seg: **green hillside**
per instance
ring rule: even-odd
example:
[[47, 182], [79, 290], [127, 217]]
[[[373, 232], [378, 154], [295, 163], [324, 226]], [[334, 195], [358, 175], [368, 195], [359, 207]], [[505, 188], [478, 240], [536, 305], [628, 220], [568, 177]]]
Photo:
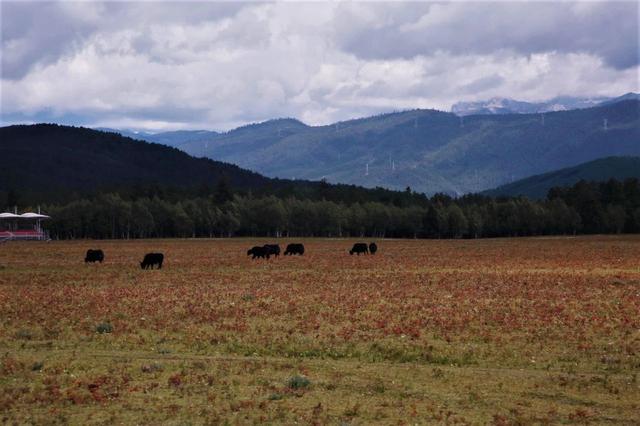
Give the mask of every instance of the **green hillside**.
[[257, 173], [243, 169], [238, 166], [204, 158], [195, 158], [178, 149], [159, 144], [143, 142], [114, 133], [78, 127], [62, 126], [50, 124], [8, 126], [0, 128], [0, 204], [4, 201], [9, 191], [20, 192], [23, 202], [50, 202], [76, 199], [80, 195], [89, 195], [104, 191], [133, 192], [168, 197], [172, 192], [175, 199], [181, 199], [190, 195], [202, 195], [211, 191], [223, 182], [236, 192], [258, 195], [275, 195], [282, 198], [295, 196], [300, 199], [324, 199], [340, 202], [373, 201], [403, 203], [423, 202], [424, 197], [418, 194], [394, 192], [380, 188], [366, 189], [350, 185], [330, 185], [324, 182], [267, 178]]
[[629, 178], [640, 178], [640, 157], [608, 157], [585, 163], [572, 167], [529, 177], [482, 193], [491, 196], [526, 196], [530, 198], [541, 199], [546, 197], [549, 190], [554, 187], [569, 187], [581, 180], [603, 182], [611, 179], [622, 180]]
[[196, 156], [204, 156], [239, 165], [267, 176], [316, 180], [324, 177], [330, 182], [339, 182], [371, 187], [379, 186], [401, 190], [407, 187], [426, 193], [443, 192], [458, 194], [488, 190], [515, 180], [608, 156], [640, 155], [640, 101], [627, 100], [595, 108], [537, 114], [475, 115], [462, 118], [450, 113], [431, 110], [414, 110], [337, 123], [329, 126], [307, 126], [295, 120], [275, 120], [181, 143], [180, 148]]

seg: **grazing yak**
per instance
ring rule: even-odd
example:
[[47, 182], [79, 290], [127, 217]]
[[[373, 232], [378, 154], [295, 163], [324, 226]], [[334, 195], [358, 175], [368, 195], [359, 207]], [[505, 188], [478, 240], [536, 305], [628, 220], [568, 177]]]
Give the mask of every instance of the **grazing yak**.
[[349, 252], [351, 256], [355, 253], [358, 255], [362, 254], [360, 253], [368, 254], [369, 251], [366, 243], [355, 243], [350, 251]]
[[247, 253], [248, 256], [251, 255], [253, 260], [254, 259], [259, 258], [264, 258], [269, 259], [269, 258], [271, 254], [271, 250], [268, 248], [264, 246], [254, 246], [254, 247], [248, 250]]
[[100, 249], [88, 249], [86, 253], [85, 259], [85, 263], [91, 263], [98, 262], [102, 263], [104, 259], [104, 254], [102, 250]]
[[286, 249], [284, 253], [285, 257], [287, 255], [303, 255], [305, 250], [303, 244], [297, 243], [291, 243], [293, 244], [288, 244]]
[[277, 244], [267, 244], [263, 246], [265, 249], [269, 250], [270, 255], [277, 257], [280, 255], [281, 250], [279, 245]]
[[142, 269], [147, 269], [149, 268], [153, 269], [154, 265], [158, 265], [158, 269], [161, 269], [163, 264], [164, 256], [162, 253], [147, 253], [144, 258], [140, 265]]
[[369, 250], [370, 254], [374, 255], [377, 252], [378, 248], [376, 243], [374, 242], [373, 242], [369, 244]]

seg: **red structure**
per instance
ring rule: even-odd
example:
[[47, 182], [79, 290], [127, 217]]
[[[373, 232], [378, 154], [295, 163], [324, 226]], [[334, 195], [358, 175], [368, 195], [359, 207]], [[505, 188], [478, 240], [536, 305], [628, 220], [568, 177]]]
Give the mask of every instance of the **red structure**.
[[11, 240], [49, 240], [48, 233], [42, 227], [42, 221], [50, 218], [49, 216], [38, 213], [28, 212], [19, 215], [15, 213], [0, 213], [0, 242]]

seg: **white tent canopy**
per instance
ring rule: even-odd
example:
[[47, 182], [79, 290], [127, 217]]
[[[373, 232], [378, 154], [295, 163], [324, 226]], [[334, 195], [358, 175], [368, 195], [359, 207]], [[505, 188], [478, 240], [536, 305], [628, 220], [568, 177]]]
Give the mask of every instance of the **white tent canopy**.
[[31, 212], [27, 212], [20, 215], [19, 216], [20, 218], [31, 219], [46, 219], [51, 217], [49, 216]]
[[20, 215], [19, 215], [12, 213], [4, 212], [6, 213], [0, 213], [0, 219], [13, 219], [20, 218]]
[[49, 216], [31, 212], [27, 212], [19, 215], [13, 213], [7, 212], [3, 213], [0, 213], [0, 219], [47, 219], [51, 217]]
[[50, 218], [50, 216], [32, 212], [28, 212], [18, 215], [16, 210], [16, 213], [6, 212], [0, 213], [0, 242], [11, 240], [49, 240], [47, 231], [42, 228], [42, 221]]

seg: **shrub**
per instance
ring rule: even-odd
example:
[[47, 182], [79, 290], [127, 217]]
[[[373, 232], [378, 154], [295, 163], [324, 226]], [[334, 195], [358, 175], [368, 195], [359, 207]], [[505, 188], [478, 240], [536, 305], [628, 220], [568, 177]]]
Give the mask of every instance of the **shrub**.
[[15, 337], [19, 339], [30, 340], [34, 337], [33, 333], [29, 330], [25, 329], [21, 329], [16, 332]]
[[385, 392], [386, 390], [383, 380], [379, 379], [378, 379], [373, 383], [372, 388], [372, 390], [377, 393], [381, 394]]
[[269, 396], [269, 400], [282, 400], [284, 397], [285, 396], [279, 393], [274, 393]]
[[360, 405], [357, 403], [352, 406], [352, 407], [347, 409], [344, 411], [344, 415], [350, 417], [354, 417], [358, 416], [360, 408]]
[[178, 373], [168, 378], [168, 383], [169, 387], [180, 387], [182, 384], [183, 377]]
[[160, 363], [154, 362], [156, 363], [146, 364], [141, 367], [141, 371], [145, 373], [150, 373], [163, 371], [163, 367]]
[[112, 325], [111, 324], [107, 322], [105, 322], [98, 324], [96, 327], [96, 332], [100, 333], [101, 334], [108, 333], [112, 333], [113, 329]]
[[292, 377], [288, 380], [287, 385], [290, 389], [305, 389], [309, 387], [311, 383], [309, 379], [303, 376], [299, 376], [297, 375]]

